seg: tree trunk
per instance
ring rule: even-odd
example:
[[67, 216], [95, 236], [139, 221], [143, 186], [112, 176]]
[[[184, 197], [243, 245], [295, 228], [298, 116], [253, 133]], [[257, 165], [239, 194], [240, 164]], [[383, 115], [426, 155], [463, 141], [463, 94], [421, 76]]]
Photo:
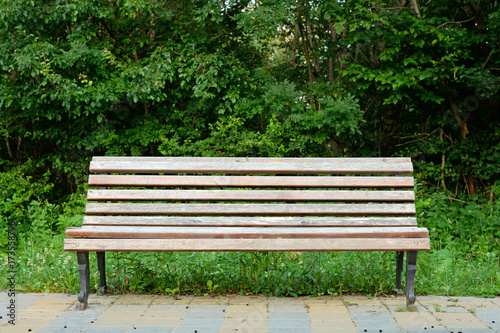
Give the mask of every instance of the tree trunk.
[[291, 50], [290, 64], [292, 69], [295, 69], [296, 67], [296, 60], [295, 62], [296, 55], [296, 51], [298, 44], [300, 34], [300, 30], [298, 22], [295, 22], [294, 27], [295, 25], [294, 33], [294, 37], [292, 41]]
[[332, 84], [334, 79], [334, 67], [335, 61], [333, 56], [330, 56], [329, 59], [329, 83]]
[[467, 128], [466, 119], [461, 117], [457, 106], [451, 95], [448, 92], [447, 97], [453, 114], [455, 119], [457, 122], [461, 130], [461, 134], [463, 138], [467, 138], [466, 137], [469, 132]]
[[[304, 49], [304, 53], [307, 65], [308, 71], [309, 83], [313, 84], [314, 80], [314, 76], [313, 76], [311, 60], [309, 52], [308, 44], [306, 40], [306, 36], [304, 36], [304, 32], [299, 22], [299, 29], [301, 34], [303, 47]], [[300, 13], [299, 16], [300, 18]]]
[[[330, 56], [329, 59], [329, 83], [333, 83], [334, 77], [334, 70], [335, 60], [334, 56]], [[329, 29], [331, 36], [333, 42], [336, 43], [337, 39], [337, 33], [335, 27], [334, 29], [333, 21], [330, 21], [329, 24]]]
[[[312, 38], [313, 34], [313, 30], [312, 26], [310, 22], [307, 22], [306, 27], [307, 28], [306, 32], [307, 38], [309, 45], [310, 50], [314, 50], [313, 40]], [[321, 76], [321, 69], [320, 65], [319, 60], [317, 57], [313, 57], [312, 60], [314, 67], [317, 73]]]

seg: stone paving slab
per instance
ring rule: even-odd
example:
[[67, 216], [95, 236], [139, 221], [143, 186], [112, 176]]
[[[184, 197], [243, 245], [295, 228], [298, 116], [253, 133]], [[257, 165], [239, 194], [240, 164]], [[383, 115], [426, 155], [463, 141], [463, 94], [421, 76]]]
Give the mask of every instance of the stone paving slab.
[[453, 333], [453, 332], [442, 326], [437, 326], [439, 327], [427, 328], [405, 328], [402, 332], [411, 333]]
[[313, 330], [316, 329], [327, 329], [325, 328], [334, 329], [358, 329], [352, 320], [344, 320], [342, 321], [312, 321], [311, 323], [311, 327]]
[[174, 331], [175, 327], [135, 327], [135, 329], [129, 331], [129, 332], [140, 333], [171, 333]]
[[432, 329], [436, 328], [440, 326], [440, 322], [432, 313], [428, 312], [397, 312], [392, 314], [398, 324], [404, 329], [419, 329], [421, 328], [425, 330]]
[[181, 296], [176, 299], [169, 296], [150, 295], [91, 295], [88, 310], [78, 311], [76, 295], [58, 294], [17, 294], [15, 298], [15, 325], [11, 324], [8, 310], [11, 301], [6, 292], [0, 292], [0, 333], [34, 332], [45, 333], [71, 332], [94, 333], [136, 333], [141, 332], [204, 333], [281, 332], [294, 333], [353, 332], [456, 333], [500, 333], [500, 297], [492, 298], [429, 296], [417, 296], [416, 311], [406, 311], [404, 297], [395, 298], [354, 296], [330, 297], [279, 298], [258, 296], [223, 296], [209, 297]]

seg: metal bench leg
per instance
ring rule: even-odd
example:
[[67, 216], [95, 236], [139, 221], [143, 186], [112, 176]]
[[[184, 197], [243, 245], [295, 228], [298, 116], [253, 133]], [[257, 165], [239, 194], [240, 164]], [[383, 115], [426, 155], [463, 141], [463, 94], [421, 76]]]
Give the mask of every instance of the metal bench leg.
[[416, 299], [415, 292], [415, 277], [416, 273], [417, 251], [408, 251], [407, 254], [406, 282], [406, 297], [407, 309], [414, 305]]
[[79, 276], [80, 276], [80, 292], [78, 295], [78, 299], [80, 303], [79, 306], [80, 310], [85, 310], [88, 305], [88, 301], [90, 286], [90, 280], [89, 257], [89, 252], [76, 252], [77, 256]]
[[397, 251], [396, 272], [396, 280], [397, 296], [404, 296], [405, 294], [403, 290], [402, 289], [402, 275], [404, 259], [404, 251]]
[[106, 279], [105, 260], [105, 252], [96, 252], [97, 258], [97, 262], [98, 270], [100, 275], [100, 279], [99, 290], [101, 293], [105, 293], [107, 289]]

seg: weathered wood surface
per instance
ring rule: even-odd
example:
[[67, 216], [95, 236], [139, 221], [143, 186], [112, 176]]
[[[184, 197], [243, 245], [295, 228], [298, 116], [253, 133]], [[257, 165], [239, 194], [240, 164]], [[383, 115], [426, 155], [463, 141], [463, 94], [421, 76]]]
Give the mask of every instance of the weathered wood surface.
[[410, 158], [339, 158], [335, 159], [329, 158], [231, 158], [227, 157], [209, 158], [199, 157], [195, 158], [185, 157], [145, 157], [141, 158], [131, 157], [94, 157], [90, 165], [90, 173], [157, 173], [176, 174], [181, 173], [202, 174], [206, 173], [215, 174], [293, 174], [390, 174], [399, 175], [410, 174], [414, 171]]
[[177, 239], [173, 240], [155, 239], [64, 239], [64, 251], [413, 251], [430, 249], [430, 240], [426, 238], [388, 239], [359, 238], [357, 239], [214, 239]]
[[186, 187], [271, 187], [280, 188], [280, 187], [327, 188], [411, 188], [415, 185], [413, 177], [403, 176], [399, 177], [379, 176], [375, 177], [369, 176], [213, 176], [173, 175], [89, 175], [89, 185], [94, 186], [143, 186]]
[[66, 232], [66, 237], [83, 238], [103, 238], [146, 239], [201, 239], [205, 238], [210, 239], [261, 239], [312, 238], [419, 238], [428, 237], [428, 232], [426, 228], [404, 227], [371, 227], [361, 228], [339, 227], [267, 227], [263, 228], [249, 227], [161, 227], [113, 226], [84, 226], [79, 228], [68, 228]]
[[258, 203], [250, 204], [180, 204], [174, 203], [170, 204], [158, 203], [87, 203], [85, 213], [89, 215], [182, 215], [190, 216], [197, 215], [215, 215], [219, 216], [228, 215], [255, 216], [263, 215], [274, 216], [279, 215], [288, 216], [333, 216], [337, 215], [354, 216], [372, 216], [376, 215], [397, 216], [407, 216], [416, 215], [415, 204], [262, 204]]
[[286, 216], [274, 217], [270, 216], [264, 217], [230, 216], [123, 216], [84, 216], [82, 225], [86, 225], [147, 226], [247, 226], [265, 227], [272, 226], [286, 226], [291, 227], [304, 226], [317, 227], [321, 226], [330, 227], [360, 227], [377, 226], [382, 227], [413, 226], [417, 226], [417, 221], [415, 217], [304, 217]]
[[[88, 267], [88, 251], [96, 251], [101, 279], [101, 286], [105, 286], [104, 252], [109, 251], [399, 251], [396, 286], [401, 287], [402, 260], [401, 251], [408, 251], [407, 278], [408, 305], [414, 302], [414, 272], [416, 268], [416, 251], [430, 250], [429, 230], [417, 227], [415, 204], [413, 170], [411, 159], [407, 158], [227, 158], [151, 157], [93, 157], [90, 167], [89, 185], [98, 188], [88, 190], [87, 199], [92, 202], [87, 204], [82, 227], [67, 229], [64, 244], [64, 251], [76, 251]], [[81, 284], [80, 301], [85, 307], [88, 293], [88, 272], [81, 269]]]
[[87, 195], [87, 200], [92, 201], [104, 201], [108, 200], [117, 201], [126, 201], [130, 200], [141, 201], [295, 201], [325, 202], [336, 201], [341, 201], [346, 202], [350, 201], [363, 202], [369, 201], [378, 202], [413, 202], [415, 199], [413, 191], [356, 191], [338, 190], [332, 191], [322, 190], [318, 191], [306, 190], [107, 190], [100, 189], [96, 190], [88, 190]]

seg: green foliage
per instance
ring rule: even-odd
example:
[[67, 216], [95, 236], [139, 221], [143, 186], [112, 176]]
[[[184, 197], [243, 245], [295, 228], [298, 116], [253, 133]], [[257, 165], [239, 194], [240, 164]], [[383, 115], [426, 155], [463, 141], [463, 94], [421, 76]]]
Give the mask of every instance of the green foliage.
[[[257, 2], [183, 1], [161, 3], [156, 1], [37, 1], [17, 0], [0, 2], [0, 248], [6, 245], [9, 221], [15, 220], [19, 237], [20, 267], [32, 273], [20, 289], [76, 291], [75, 267], [60, 268], [62, 233], [69, 226], [80, 224], [90, 156], [97, 155], [256, 156], [412, 156], [420, 194], [418, 204], [421, 222], [431, 230], [434, 250], [420, 257], [420, 292], [492, 295], [498, 292], [498, 275], [491, 270], [498, 255], [498, 181], [500, 177], [499, 82], [500, 54], [498, 50], [500, 11], [493, 1], [388, 2], [376, 1], [261, 1]], [[175, 254], [129, 254], [112, 256], [109, 277], [114, 290], [145, 292], [242, 292], [289, 295], [354, 292], [389, 293], [394, 285], [386, 280], [392, 257], [353, 253]], [[432, 265], [444, 268], [435, 272]]]
[[[43, 292], [50, 292], [54, 291], [65, 292], [73, 292], [78, 283], [77, 265], [75, 255], [71, 253], [66, 253], [62, 251], [63, 241], [63, 235], [59, 235], [55, 237], [49, 236], [47, 232], [37, 235], [31, 233], [18, 236], [18, 242], [16, 252], [16, 290], [21, 290]], [[2, 273], [0, 279], [1, 285], [7, 285], [7, 257], [4, 251], [0, 257], [1, 266], [0, 270]]]
[[[107, 280], [111, 292], [174, 294], [255, 294], [296, 297], [303, 295], [319, 296], [328, 294], [335, 295], [353, 293], [392, 295], [395, 291], [395, 254], [390, 252], [295, 253], [291, 252], [261, 253], [230, 253], [109, 253], [107, 260]], [[468, 295], [483, 296], [493, 296], [499, 294], [498, 251], [485, 253], [471, 252], [451, 247], [419, 254], [416, 288], [419, 294], [449, 295], [462, 296]], [[53, 247], [48, 243], [22, 243], [19, 248], [20, 258], [16, 266], [23, 272], [23, 278], [18, 282], [18, 290], [31, 291], [50, 291], [78, 293], [78, 273], [75, 256], [62, 252], [62, 242], [52, 239]], [[95, 256], [91, 254], [91, 286], [94, 291], [98, 288], [98, 276]], [[0, 270], [7, 270], [3, 262]]]
[[420, 4], [364, 1], [346, 2], [289, 1], [233, 2], [201, 2], [111, 1], [47, 2], [18, 0], [0, 3], [1, 35], [0, 116], [0, 164], [7, 168], [29, 162], [36, 166], [35, 178], [41, 178], [50, 169], [51, 196], [61, 201], [64, 195], [80, 191], [84, 185], [89, 157], [93, 155], [120, 155], [369, 156], [411, 155], [423, 168], [440, 164], [442, 155], [446, 155], [445, 172], [430, 173], [426, 181], [435, 184], [458, 184], [457, 192], [476, 193], [487, 189], [498, 176], [498, 115], [498, 71], [500, 59], [496, 46], [500, 32], [498, 8], [490, 2], [467, 1], [462, 5], [451, 1]]
[[8, 227], [11, 221], [16, 225], [15, 232], [18, 238], [32, 237], [36, 234], [43, 239], [50, 238], [54, 235], [62, 236], [67, 227], [81, 224], [82, 215], [85, 197], [80, 195], [71, 195], [64, 203], [50, 203], [48, 199], [54, 199], [49, 195], [54, 185], [49, 181], [50, 175], [47, 171], [40, 180], [28, 174], [33, 165], [28, 163], [22, 166], [0, 173], [0, 248], [5, 248], [8, 238]]
[[[287, 296], [314, 295], [339, 295], [347, 293], [380, 294], [392, 294], [395, 290], [395, 254], [391, 252], [200, 252], [137, 253], [110, 252], [107, 256], [107, 281], [111, 292], [124, 292], [210, 295], [231, 293]], [[498, 267], [500, 239], [500, 203], [467, 196], [458, 201], [441, 192], [430, 195], [419, 193], [417, 203], [418, 224], [429, 228], [431, 240], [431, 251], [419, 253], [416, 289], [419, 294], [495, 296], [500, 293]], [[22, 278], [16, 280], [18, 290], [33, 291], [52, 291], [76, 293], [78, 288], [78, 275], [76, 259], [72, 254], [63, 252], [63, 230], [69, 225], [77, 225], [81, 219], [80, 210], [80, 200], [75, 199], [74, 204], [55, 207], [44, 203], [37, 202], [30, 205], [29, 211], [32, 215], [35, 232], [19, 233], [19, 243], [17, 247], [17, 270], [22, 273]], [[98, 277], [95, 254], [91, 253], [91, 288], [97, 291]], [[7, 276], [7, 257], [2, 255], [0, 265], [0, 284]], [[495, 195], [499, 194], [500, 189], [497, 185], [493, 190]]]
[[[460, 248], [463, 253], [467, 252], [484, 254], [498, 252], [498, 243], [500, 239], [500, 205], [497, 201], [493, 202], [488, 200], [480, 199], [474, 196], [464, 197], [470, 201], [461, 201], [454, 203], [453, 198], [448, 196], [443, 192], [439, 192], [425, 199], [417, 202], [417, 209], [422, 212], [419, 217], [421, 224], [429, 229], [431, 238], [439, 249], [454, 248]], [[498, 185], [491, 190], [498, 192]]]
[[26, 214], [24, 207], [33, 200], [44, 198], [48, 192], [52, 189], [53, 185], [48, 181], [49, 177], [49, 173], [47, 172], [38, 180], [34, 179], [34, 175], [30, 175], [32, 166], [29, 162], [21, 167], [9, 169], [9, 171], [0, 173], [0, 215], [5, 218], [13, 217], [11, 218], [23, 219]]

